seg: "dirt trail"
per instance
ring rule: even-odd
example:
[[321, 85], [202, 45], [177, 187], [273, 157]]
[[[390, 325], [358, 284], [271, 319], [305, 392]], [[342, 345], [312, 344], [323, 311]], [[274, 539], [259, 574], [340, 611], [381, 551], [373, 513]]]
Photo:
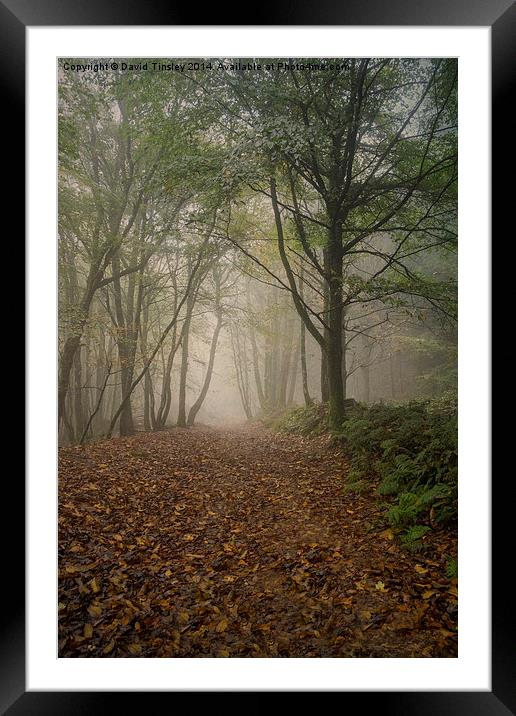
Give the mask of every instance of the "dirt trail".
[[59, 654], [66, 657], [102, 656], [115, 657], [456, 657], [456, 584], [445, 577], [443, 547], [414, 556], [399, 548], [380, 520], [381, 510], [374, 495], [352, 495], [343, 490], [346, 460], [325, 438], [301, 438], [254, 427], [223, 430], [205, 428], [181, 429], [97, 442], [83, 447], [60, 448], [59, 572]]

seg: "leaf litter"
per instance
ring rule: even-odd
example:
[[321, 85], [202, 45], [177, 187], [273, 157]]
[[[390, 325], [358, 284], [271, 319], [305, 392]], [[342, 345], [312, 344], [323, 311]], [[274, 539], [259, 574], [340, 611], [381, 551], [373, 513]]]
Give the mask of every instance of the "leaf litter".
[[369, 493], [352, 494], [342, 489], [347, 460], [325, 437], [306, 437], [279, 434], [258, 426], [228, 430], [207, 428], [174, 429], [59, 449], [59, 657], [254, 657], [457, 657], [457, 580], [446, 577], [446, 559], [457, 551], [453, 534], [434, 530], [425, 553], [414, 555], [402, 548], [381, 520], [382, 509], [372, 487]]

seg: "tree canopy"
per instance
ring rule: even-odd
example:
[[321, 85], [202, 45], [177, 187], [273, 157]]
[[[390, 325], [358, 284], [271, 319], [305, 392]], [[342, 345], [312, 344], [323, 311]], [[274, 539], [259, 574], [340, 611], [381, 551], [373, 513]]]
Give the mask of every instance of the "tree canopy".
[[[134, 431], [133, 404], [143, 405], [146, 426], [164, 426], [171, 407], [175, 359], [180, 359], [177, 393], [179, 424], [187, 424], [189, 401], [195, 416], [206, 398], [218, 352], [233, 360], [234, 376], [246, 415], [272, 404], [264, 395], [264, 383], [273, 376], [278, 385], [269, 395], [295, 396], [294, 373], [301, 367], [305, 400], [309, 399], [307, 348], [319, 350], [320, 398], [329, 403], [329, 422], [336, 429], [343, 420], [352, 376], [407, 348], [404, 338], [419, 337], [429, 346], [453, 340], [456, 311], [457, 121], [457, 62], [444, 59], [259, 58], [234, 60], [206, 58], [198, 61], [173, 60], [183, 71], [143, 71], [144, 60], [127, 60], [118, 72], [64, 71], [67, 60], [61, 60], [59, 92], [59, 202], [61, 351], [59, 385], [59, 414], [70, 437], [80, 438], [110, 369], [94, 426], [109, 421], [108, 434], [118, 425], [122, 434]], [[213, 336], [208, 356], [192, 390], [191, 348], [207, 331]], [[86, 352], [97, 354], [96, 385], [90, 390]], [[286, 311], [281, 329], [273, 307]], [[68, 388], [75, 383], [75, 404]]]

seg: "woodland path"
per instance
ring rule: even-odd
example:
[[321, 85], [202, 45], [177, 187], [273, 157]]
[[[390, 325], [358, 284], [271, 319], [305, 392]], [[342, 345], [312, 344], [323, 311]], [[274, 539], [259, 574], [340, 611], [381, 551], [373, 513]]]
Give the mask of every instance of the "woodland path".
[[419, 556], [402, 549], [382, 522], [378, 497], [346, 493], [343, 487], [347, 466], [345, 457], [324, 438], [307, 438], [276, 433], [261, 427], [217, 429], [195, 427], [100, 441], [81, 447], [64, 447], [59, 450], [59, 655], [65, 657], [451, 657], [457, 654], [456, 616], [457, 582], [446, 577], [443, 552], [438, 546]]

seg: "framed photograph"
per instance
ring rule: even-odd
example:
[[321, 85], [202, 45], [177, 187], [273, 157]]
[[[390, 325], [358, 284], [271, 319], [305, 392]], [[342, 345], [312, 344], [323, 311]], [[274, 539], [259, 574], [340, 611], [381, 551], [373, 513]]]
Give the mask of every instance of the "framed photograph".
[[[191, 24], [192, 15], [151, 2], [128, 8], [113, 0], [98, 7], [4, 0], [0, 5], [4, 86], [12, 146], [26, 146], [27, 319], [27, 476], [25, 486], [9, 482], [8, 501], [20, 524], [8, 539], [9, 609], [2, 618], [2, 709], [10, 714], [107, 711], [126, 692], [156, 692], [339, 691], [393, 713], [516, 713], [503, 546], [511, 538], [491, 476], [490, 315], [491, 218], [511, 204], [499, 179], [491, 196], [492, 136], [508, 137], [505, 107], [513, 67], [514, 7], [508, 0], [474, 7], [440, 3], [305, 8], [258, 7], [254, 25], [224, 24], [210, 11], [201, 25]], [[24, 166], [17, 152], [11, 163], [6, 206], [21, 200]]]

